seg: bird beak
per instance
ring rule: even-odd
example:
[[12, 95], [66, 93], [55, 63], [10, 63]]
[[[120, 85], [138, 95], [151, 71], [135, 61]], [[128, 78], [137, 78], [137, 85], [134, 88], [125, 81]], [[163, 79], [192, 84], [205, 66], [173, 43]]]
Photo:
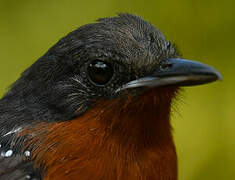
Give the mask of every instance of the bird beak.
[[197, 62], [194, 61], [177, 58], [171, 58], [166, 61], [157, 69], [151, 74], [148, 76], [128, 82], [129, 83], [125, 84], [120, 88], [116, 91], [120, 91], [125, 89], [141, 87], [156, 87], [173, 85], [180, 86], [190, 86], [204, 84], [212, 82], [218, 80], [222, 80], [222, 77], [220, 73], [215, 69], [207, 65]]

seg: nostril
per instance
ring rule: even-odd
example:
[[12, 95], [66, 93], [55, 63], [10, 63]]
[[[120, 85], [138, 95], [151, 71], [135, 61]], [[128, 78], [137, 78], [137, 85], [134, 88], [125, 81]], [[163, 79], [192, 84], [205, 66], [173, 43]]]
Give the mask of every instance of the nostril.
[[167, 63], [160, 65], [160, 67], [161, 70], [166, 70], [170, 69], [173, 65], [172, 63]]

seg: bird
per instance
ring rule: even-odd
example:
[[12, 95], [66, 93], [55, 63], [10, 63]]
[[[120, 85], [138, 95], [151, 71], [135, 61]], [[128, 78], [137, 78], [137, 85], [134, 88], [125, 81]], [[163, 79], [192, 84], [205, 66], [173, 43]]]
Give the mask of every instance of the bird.
[[84, 25], [73, 31], [61, 39], [33, 64], [23, 72], [19, 78], [9, 89], [0, 101], [0, 180], [22, 180], [26, 179], [37, 180], [162, 180], [178, 180], [176, 147], [173, 140], [171, 118], [173, 102], [177, 99], [182, 87], [198, 85], [213, 82], [222, 78], [221, 74], [211, 66], [190, 60], [184, 59], [175, 44], [165, 38], [162, 32], [140, 16], [127, 13], [123, 13], [116, 16], [98, 19], [96, 22]]

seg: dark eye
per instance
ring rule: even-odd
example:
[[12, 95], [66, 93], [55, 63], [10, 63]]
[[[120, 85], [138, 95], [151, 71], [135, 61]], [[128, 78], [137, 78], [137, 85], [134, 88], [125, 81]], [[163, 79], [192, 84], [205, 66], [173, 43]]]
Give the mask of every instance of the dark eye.
[[100, 60], [94, 60], [89, 64], [87, 69], [90, 80], [97, 85], [104, 85], [108, 83], [112, 77], [113, 75], [113, 68], [110, 64]]

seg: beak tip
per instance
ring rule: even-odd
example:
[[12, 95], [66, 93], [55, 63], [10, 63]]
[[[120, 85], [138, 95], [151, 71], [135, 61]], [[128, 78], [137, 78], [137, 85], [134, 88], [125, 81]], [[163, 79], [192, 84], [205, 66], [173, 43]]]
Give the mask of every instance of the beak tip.
[[214, 75], [216, 76], [216, 80], [223, 81], [223, 77], [219, 71], [215, 70], [214, 71]]
[[218, 80], [223, 81], [223, 78], [221, 74], [219, 72], [217, 76], [218, 78]]

